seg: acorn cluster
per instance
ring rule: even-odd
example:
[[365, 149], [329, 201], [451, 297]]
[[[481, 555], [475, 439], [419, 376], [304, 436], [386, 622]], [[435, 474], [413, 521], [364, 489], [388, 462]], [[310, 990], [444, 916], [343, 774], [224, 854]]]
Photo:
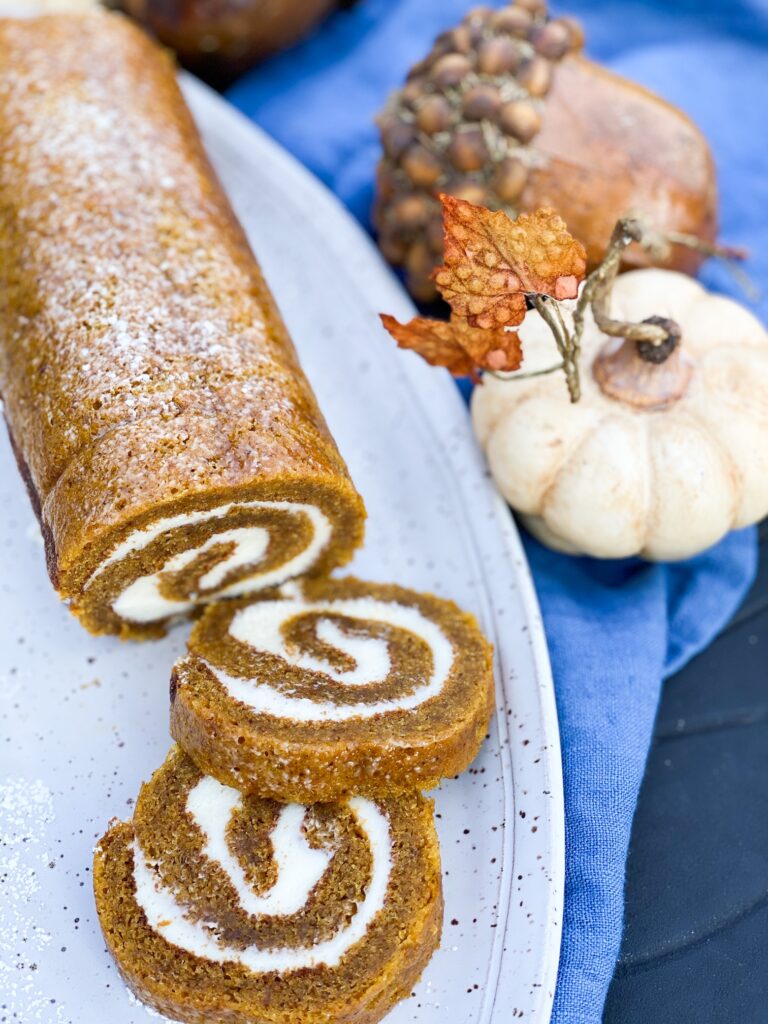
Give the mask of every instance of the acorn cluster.
[[534, 144], [556, 63], [567, 53], [580, 49], [584, 40], [578, 23], [569, 18], [549, 19], [544, 0], [517, 0], [504, 8], [477, 7], [471, 10], [457, 27], [438, 36], [428, 56], [411, 69], [404, 87], [393, 94], [378, 120], [384, 154], [378, 168], [374, 220], [382, 252], [390, 263], [405, 268], [407, 288], [418, 301], [431, 301], [437, 294], [430, 274], [441, 260], [443, 244], [441, 212], [436, 196], [442, 191], [491, 209], [503, 208], [515, 217], [536, 155]]

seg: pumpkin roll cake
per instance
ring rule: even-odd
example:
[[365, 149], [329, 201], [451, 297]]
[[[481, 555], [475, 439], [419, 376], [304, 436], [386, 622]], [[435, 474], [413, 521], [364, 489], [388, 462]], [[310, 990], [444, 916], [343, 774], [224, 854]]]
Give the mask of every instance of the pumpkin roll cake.
[[238, 789], [283, 800], [330, 800], [346, 793], [384, 795], [417, 788], [427, 789], [465, 769], [478, 751], [487, 729], [494, 702], [492, 651], [473, 618], [448, 601], [397, 586], [369, 583], [350, 578], [296, 581], [260, 598], [212, 604], [193, 629], [187, 655], [174, 666], [171, 684], [171, 733], [203, 771]]
[[177, 747], [139, 795], [132, 823], [114, 823], [96, 848], [94, 868], [95, 896], [103, 933], [125, 981], [137, 997], [171, 1019], [199, 1024], [368, 1024], [379, 1020], [395, 1002], [408, 995], [439, 942], [442, 918], [440, 862], [431, 802], [417, 793], [374, 800], [357, 795], [337, 802], [303, 805], [245, 796], [202, 773]]
[[90, 631], [128, 636], [159, 635], [171, 620], [216, 597], [246, 594], [307, 574], [322, 574], [347, 561], [362, 538], [364, 511], [251, 251], [211, 168], [179, 91], [170, 59], [122, 15], [95, 9], [0, 22], [0, 389], [13, 447], [41, 523], [52, 582]]

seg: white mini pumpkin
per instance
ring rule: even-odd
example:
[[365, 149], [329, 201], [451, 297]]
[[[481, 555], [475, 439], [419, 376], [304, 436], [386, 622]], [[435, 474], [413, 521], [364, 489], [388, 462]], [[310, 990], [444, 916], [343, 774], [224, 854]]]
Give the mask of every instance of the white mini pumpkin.
[[[751, 313], [731, 299], [707, 292], [699, 283], [680, 273], [651, 269], [624, 273], [614, 284], [609, 313], [616, 319], [638, 322], [654, 314], [674, 319], [682, 330], [679, 356], [692, 364], [692, 373], [682, 396], [662, 407], [646, 408], [607, 395], [593, 376], [593, 363], [600, 352], [615, 351], [623, 342], [603, 335], [588, 312], [581, 361], [582, 400], [571, 405], [561, 372], [522, 380], [502, 380], [486, 375], [472, 397], [473, 422], [498, 488], [535, 536], [555, 549], [607, 558], [638, 555], [658, 561], [690, 557], [718, 541], [731, 529], [746, 526], [768, 514], [768, 333]], [[558, 355], [551, 333], [537, 314], [529, 313], [521, 329], [526, 374], [558, 362]]]

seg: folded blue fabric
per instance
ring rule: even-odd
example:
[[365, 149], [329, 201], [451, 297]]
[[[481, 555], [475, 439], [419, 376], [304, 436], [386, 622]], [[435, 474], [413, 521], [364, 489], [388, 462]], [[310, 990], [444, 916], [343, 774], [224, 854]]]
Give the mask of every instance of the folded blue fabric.
[[[563, 753], [567, 835], [566, 898], [562, 954], [553, 1020], [561, 1024], [597, 1024], [620, 945], [625, 866], [632, 820], [650, 742], [661, 682], [706, 645], [734, 612], [753, 578], [757, 559], [753, 529], [732, 535], [702, 556], [672, 567], [630, 562], [606, 563], [557, 555], [527, 538], [526, 546], [541, 602], [555, 677]], [[768, 78], [768, 13], [762, 0], [572, 0], [557, 9], [580, 16], [586, 25], [589, 54], [669, 98], [690, 113], [708, 135], [718, 160], [722, 195], [722, 238], [750, 246], [754, 255], [748, 268], [757, 281], [768, 281], [768, 158], [765, 104]], [[246, 76], [229, 93], [234, 102], [310, 167], [367, 226], [379, 146], [371, 119], [438, 32], [458, 22], [472, 0], [361, 0], [351, 10], [334, 15], [311, 39]], [[702, 275], [709, 285], [733, 292], [735, 284], [721, 265], [709, 264]]]

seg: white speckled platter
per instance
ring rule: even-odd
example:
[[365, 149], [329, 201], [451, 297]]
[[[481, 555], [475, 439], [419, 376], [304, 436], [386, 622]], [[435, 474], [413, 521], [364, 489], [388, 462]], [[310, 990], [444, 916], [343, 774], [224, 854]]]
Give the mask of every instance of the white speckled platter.
[[[252, 240], [334, 432], [367, 504], [370, 516], [366, 547], [351, 567], [356, 574], [431, 590], [474, 610], [497, 649], [498, 712], [483, 751], [469, 771], [437, 790], [436, 803], [444, 866], [446, 913], [443, 942], [413, 995], [387, 1017], [388, 1024], [545, 1024], [549, 1019], [560, 946], [564, 837], [559, 745], [551, 676], [537, 604], [514, 524], [488, 480], [462, 401], [448, 375], [395, 348], [377, 322], [378, 309], [408, 318], [410, 303], [361, 231], [328, 193], [278, 147], [202, 86], [187, 79], [185, 89], [219, 173]], [[92, 848], [112, 816], [128, 817], [140, 783], [161, 763], [168, 747], [168, 674], [183, 646], [187, 629], [180, 627], [162, 642], [139, 645], [88, 636], [55, 597], [46, 576], [40, 537], [5, 437], [0, 442], [0, 617], [3, 638], [0, 648], [0, 1020], [25, 1024], [141, 1024], [150, 1014], [130, 997], [103, 947], [90, 889]]]

